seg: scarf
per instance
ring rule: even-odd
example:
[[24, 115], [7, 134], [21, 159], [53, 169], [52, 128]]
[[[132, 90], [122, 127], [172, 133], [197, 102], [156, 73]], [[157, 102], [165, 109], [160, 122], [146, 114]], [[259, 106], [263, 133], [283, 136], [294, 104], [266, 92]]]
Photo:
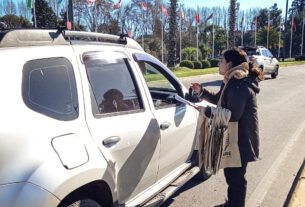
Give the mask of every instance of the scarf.
[[224, 76], [224, 80], [223, 81], [225, 85], [224, 86], [217, 104], [217, 106], [221, 106], [223, 95], [224, 92], [227, 86], [227, 84], [232, 77], [236, 78], [237, 79], [241, 79], [247, 77], [249, 73], [249, 66], [248, 62], [245, 62], [232, 68], [227, 71]]
[[225, 84], [227, 84], [229, 80], [233, 77], [237, 79], [241, 79], [247, 77], [249, 72], [249, 64], [246, 62], [243, 63], [232, 68], [227, 71], [224, 76], [224, 80], [223, 80]]

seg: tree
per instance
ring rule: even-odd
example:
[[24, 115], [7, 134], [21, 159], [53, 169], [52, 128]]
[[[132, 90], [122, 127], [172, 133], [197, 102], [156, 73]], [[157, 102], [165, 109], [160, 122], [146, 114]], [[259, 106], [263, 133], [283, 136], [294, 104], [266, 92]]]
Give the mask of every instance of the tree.
[[5, 25], [1, 26], [4, 27], [6, 24], [6, 27], [9, 28], [31, 28], [32, 26], [32, 25], [28, 20], [23, 17], [19, 17], [15, 15], [11, 14], [9, 14], [2, 17], [0, 17], [0, 22], [3, 22]]
[[[36, 20], [38, 29], [39, 28], [55, 28], [58, 26], [57, 19], [56, 15], [55, 14], [51, 8], [45, 0], [36, 0], [35, 3]], [[34, 23], [34, 18], [33, 21]]]
[[211, 54], [211, 49], [208, 47], [203, 43], [202, 42], [199, 46], [199, 49], [202, 55], [202, 59], [207, 59], [208, 55]]
[[234, 32], [235, 28], [236, 16], [236, 0], [230, 0], [230, 11], [229, 16], [230, 14], [229, 21], [229, 48], [231, 48], [235, 46], [235, 37]]
[[[188, 48], [184, 48], [182, 51], [183, 60], [193, 60], [191, 61], [195, 60], [195, 58], [197, 54], [197, 48], [193, 47], [187, 47]], [[199, 56], [201, 57], [201, 55], [199, 52]]]
[[8, 1], [4, 2], [4, 10], [5, 14], [16, 14], [16, 7], [15, 3], [11, 0], [6, 0]]
[[30, 19], [30, 12], [28, 11], [31, 11], [27, 9], [26, 2], [24, 1], [22, 1], [18, 3], [18, 10], [20, 15], [27, 19]]
[[169, 15], [170, 15], [169, 26], [169, 37], [170, 35], [169, 41], [169, 45], [168, 67], [173, 67], [175, 66], [176, 54], [176, 50], [177, 32], [177, 0], [171, 0]]
[[[268, 48], [274, 53], [272, 54], [276, 54], [276, 50], [278, 45], [278, 41], [279, 35], [278, 37], [278, 32], [277, 28], [271, 27], [271, 29], [269, 33], [269, 46]], [[264, 27], [263, 27], [258, 30], [257, 39], [257, 43], [258, 45], [262, 45], [266, 47], [267, 43], [267, 37], [268, 27], [266, 26]]]

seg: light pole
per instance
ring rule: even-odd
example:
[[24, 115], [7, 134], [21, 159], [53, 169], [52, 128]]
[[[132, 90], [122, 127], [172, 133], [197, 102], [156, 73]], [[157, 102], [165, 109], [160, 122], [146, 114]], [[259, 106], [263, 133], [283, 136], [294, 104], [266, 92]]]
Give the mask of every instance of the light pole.
[[[283, 39], [284, 43], [283, 58], [287, 57], [286, 56], [286, 43], [285, 38], [286, 40], [285, 36], [286, 38], [286, 30], [287, 32], [286, 28], [283, 32]], [[286, 0], [286, 8], [285, 19], [285, 23], [283, 24], [287, 24], [287, 19], [288, 5], [288, 0]], [[285, 26], [287, 29], [286, 25]]]

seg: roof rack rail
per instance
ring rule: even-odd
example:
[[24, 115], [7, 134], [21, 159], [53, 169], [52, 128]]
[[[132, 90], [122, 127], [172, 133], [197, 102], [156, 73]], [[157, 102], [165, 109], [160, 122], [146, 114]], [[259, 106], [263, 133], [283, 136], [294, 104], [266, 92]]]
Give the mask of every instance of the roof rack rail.
[[90, 32], [76, 31], [64, 30], [63, 33], [64, 37], [73, 37], [88, 38], [92, 38], [99, 39], [107, 41], [112, 41], [116, 43], [124, 44], [128, 44], [127, 43], [126, 37], [122, 36], [111, 35], [109, 34], [98, 33]]
[[[63, 36], [66, 38], [72, 38], [70, 39], [76, 38], [80, 38], [80, 40], [88, 41], [89, 40], [100, 42], [106, 42], [120, 44], [125, 45], [126, 47], [135, 49], [139, 50], [143, 50], [141, 46], [134, 40], [129, 38], [127, 34], [114, 35], [110, 34], [99, 33], [93, 32], [73, 31], [69, 30], [65, 30], [64, 32], [63, 30]], [[72, 45], [74, 43], [72, 39], [71, 41]], [[75, 42], [78, 43], [80, 42]]]
[[[88, 43], [89, 41], [96, 42], [106, 42], [120, 44], [124, 45], [126, 47], [135, 49], [139, 50], [143, 50], [142, 48], [135, 40], [128, 38], [126, 34], [121, 34], [120, 36], [100, 33], [66, 30], [65, 28], [60, 28], [56, 29], [9, 29], [0, 31], [0, 47], [10, 47], [31, 46], [54, 45], [64, 45], [75, 44]], [[76, 39], [80, 40], [82, 41], [72, 41]]]
[[43, 29], [7, 29], [9, 30], [4, 30], [0, 31], [0, 47], [9, 47], [30, 46], [51, 45], [67, 45], [69, 44], [62, 35], [60, 31], [59, 30]]

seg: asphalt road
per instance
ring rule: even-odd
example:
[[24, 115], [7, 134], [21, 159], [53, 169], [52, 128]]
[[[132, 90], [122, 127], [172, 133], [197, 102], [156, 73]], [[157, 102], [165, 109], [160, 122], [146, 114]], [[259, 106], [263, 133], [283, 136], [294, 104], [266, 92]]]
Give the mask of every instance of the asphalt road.
[[[260, 83], [261, 92], [258, 96], [259, 117], [260, 139], [261, 137], [260, 152], [262, 160], [248, 164], [247, 176], [248, 184], [246, 207], [252, 207], [256, 206], [267, 207], [279, 207], [284, 206], [294, 180], [305, 156], [305, 65], [280, 68], [280, 73], [277, 79], [272, 79], [267, 75], [265, 80]], [[193, 179], [184, 186], [173, 196], [162, 205], [162, 207], [212, 207], [225, 201], [226, 195], [226, 190], [227, 186], [224, 177], [222, 169], [218, 174], [203, 182]], [[183, 78], [182, 81], [188, 87], [192, 81], [201, 83], [211, 90], [218, 91], [223, 76], [215, 75], [206, 75], [189, 78]]]

